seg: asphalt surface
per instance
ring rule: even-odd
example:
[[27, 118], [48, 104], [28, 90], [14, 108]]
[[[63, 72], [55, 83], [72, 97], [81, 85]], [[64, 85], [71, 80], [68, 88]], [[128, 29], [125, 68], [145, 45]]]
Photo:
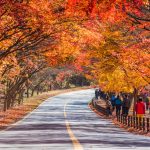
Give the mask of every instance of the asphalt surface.
[[38, 108], [28, 115], [22, 120], [13, 125], [6, 130], [0, 132], [0, 150], [101, 150], [112, 149], [119, 150], [125, 149], [150, 150], [150, 138], [144, 136], [131, 134], [120, 128], [116, 128], [110, 120], [103, 119], [98, 116], [92, 111], [88, 108], [88, 103], [94, 95], [94, 90], [84, 90], [80, 91], [72, 92], [64, 94], [61, 94], [48, 99], [41, 104]]

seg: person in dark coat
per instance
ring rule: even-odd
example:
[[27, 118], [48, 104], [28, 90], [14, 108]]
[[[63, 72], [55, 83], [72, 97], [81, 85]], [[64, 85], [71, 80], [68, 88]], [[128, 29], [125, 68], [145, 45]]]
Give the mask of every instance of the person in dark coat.
[[98, 90], [98, 98], [101, 99], [101, 92], [102, 92], [100, 88]]
[[106, 96], [106, 108], [108, 116], [111, 115], [112, 115], [112, 107], [109, 97], [110, 96]]
[[115, 100], [116, 114], [116, 115], [120, 115], [121, 108], [122, 102], [120, 97], [119, 94]]
[[99, 100], [98, 99], [99, 93], [97, 88], [95, 91], [95, 99]]
[[122, 106], [122, 114], [125, 116], [129, 115], [128, 114], [131, 103], [131, 102], [127, 95], [125, 95], [123, 99]]
[[146, 106], [146, 110], [148, 110], [149, 106], [149, 100], [148, 96], [145, 95], [144, 100], [144, 102]]

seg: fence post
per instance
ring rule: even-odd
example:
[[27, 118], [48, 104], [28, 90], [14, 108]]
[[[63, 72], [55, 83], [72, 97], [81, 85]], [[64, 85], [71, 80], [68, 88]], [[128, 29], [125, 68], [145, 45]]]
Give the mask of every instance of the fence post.
[[145, 118], [143, 118], [143, 131], [145, 131]]
[[124, 115], [122, 115], [123, 119], [123, 124], [125, 124], [125, 120]]
[[128, 116], [128, 127], [130, 127], [130, 116]]
[[117, 115], [117, 121], [119, 121], [119, 115]]
[[147, 120], [147, 132], [149, 132], [149, 118], [145, 119]]
[[130, 117], [131, 121], [131, 128], [133, 125], [133, 117], [132, 116]]
[[127, 116], [125, 116], [125, 125], [127, 125]]
[[121, 114], [121, 123], [123, 123], [123, 116]]
[[119, 119], [119, 123], [121, 121], [120, 118], [121, 120], [120, 115], [118, 115]]
[[135, 123], [136, 119], [135, 121], [135, 116], [133, 116], [133, 127], [135, 128], [136, 127]]
[[125, 126], [125, 116], [123, 116], [123, 123]]
[[136, 117], [136, 127], [138, 130], [139, 126], [138, 117]]
[[142, 130], [142, 121], [141, 123], [142, 118], [140, 116], [139, 119], [139, 129]]
[[125, 126], [125, 116], [123, 114], [123, 123]]

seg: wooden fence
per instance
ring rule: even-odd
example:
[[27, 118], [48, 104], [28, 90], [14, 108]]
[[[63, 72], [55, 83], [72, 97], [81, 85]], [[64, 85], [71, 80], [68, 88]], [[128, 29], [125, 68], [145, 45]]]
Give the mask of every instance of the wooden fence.
[[129, 127], [132, 127], [136, 129], [141, 130], [148, 132], [150, 131], [150, 118], [145, 117], [141, 117], [131, 116], [130, 115], [128, 116], [118, 115], [117, 117], [117, 121]]
[[[121, 115], [117, 115], [119, 116], [115, 116], [117, 117], [117, 121], [124, 125], [128, 127], [131, 127], [135, 129], [140, 130], [144, 132], [149, 132], [150, 130], [150, 118], [146, 117], [142, 117], [141, 119], [141, 117], [131, 116], [132, 115], [127, 116]], [[97, 104], [95, 100], [94, 102], [94, 97], [91, 102], [91, 103], [96, 110], [108, 116], [109, 114], [106, 108], [103, 107]]]
[[91, 102], [92, 105], [95, 109], [103, 114], [108, 116], [108, 111], [106, 110], [107, 109], [99, 105], [94, 101], [96, 99], [93, 98]]

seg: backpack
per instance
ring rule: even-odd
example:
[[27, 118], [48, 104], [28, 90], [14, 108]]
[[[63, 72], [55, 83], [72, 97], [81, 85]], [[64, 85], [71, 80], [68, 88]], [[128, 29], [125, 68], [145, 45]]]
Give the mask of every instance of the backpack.
[[121, 105], [122, 103], [122, 101], [121, 100], [117, 98], [115, 101], [116, 106], [117, 105]]

